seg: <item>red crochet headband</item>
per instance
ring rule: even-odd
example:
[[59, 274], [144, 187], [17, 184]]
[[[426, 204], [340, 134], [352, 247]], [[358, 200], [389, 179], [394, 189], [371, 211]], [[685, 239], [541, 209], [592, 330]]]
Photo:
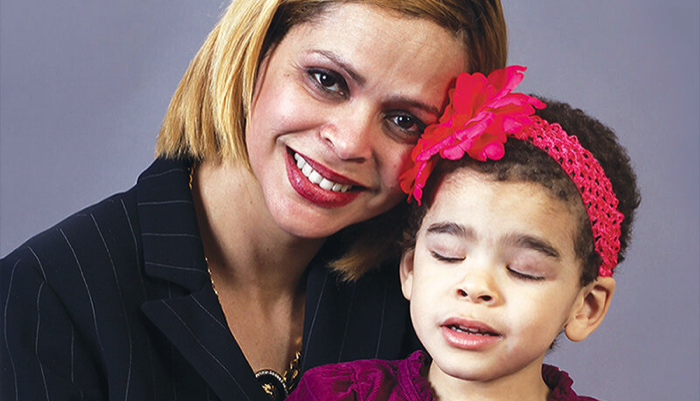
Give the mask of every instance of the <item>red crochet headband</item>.
[[400, 176], [402, 189], [420, 204], [424, 186], [434, 166], [436, 153], [445, 159], [458, 160], [466, 154], [479, 161], [502, 159], [504, 152], [504, 144], [509, 137], [529, 142], [543, 150], [561, 165], [578, 189], [588, 214], [595, 243], [595, 251], [603, 258], [599, 271], [600, 276], [612, 276], [620, 247], [621, 223], [624, 216], [617, 209], [618, 201], [611, 184], [600, 165], [588, 150], [583, 147], [575, 136], [567, 134], [559, 124], [552, 124], [534, 115], [535, 108], [544, 108], [545, 104], [536, 98], [512, 91], [522, 80], [525, 67], [511, 66], [493, 72], [487, 77], [479, 73], [471, 74], [463, 73], [458, 76], [455, 86], [449, 93], [449, 103], [438, 123], [428, 126], [412, 152], [413, 167]]

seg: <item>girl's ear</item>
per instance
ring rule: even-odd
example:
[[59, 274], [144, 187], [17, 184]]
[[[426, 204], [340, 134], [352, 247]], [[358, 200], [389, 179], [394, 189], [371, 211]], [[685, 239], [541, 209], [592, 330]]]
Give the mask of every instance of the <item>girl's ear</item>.
[[578, 301], [573, 309], [570, 317], [565, 329], [566, 336], [571, 340], [577, 342], [582, 341], [595, 331], [602, 322], [608, 310], [616, 285], [615, 280], [611, 277], [600, 277], [581, 290]]
[[408, 300], [412, 299], [411, 298], [413, 275], [413, 265], [414, 259], [415, 249], [411, 248], [404, 251], [401, 260], [399, 274], [400, 272], [400, 278], [402, 290], [404, 297]]

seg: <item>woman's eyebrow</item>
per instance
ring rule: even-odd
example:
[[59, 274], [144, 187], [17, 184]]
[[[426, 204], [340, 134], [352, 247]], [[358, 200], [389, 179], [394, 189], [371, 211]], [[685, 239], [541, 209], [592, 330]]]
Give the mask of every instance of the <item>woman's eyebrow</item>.
[[349, 62], [345, 61], [342, 57], [331, 51], [325, 50], [314, 50], [309, 53], [318, 54], [328, 59], [345, 71], [361, 88], [366, 83], [366, 79], [360, 74], [351, 66]]
[[[367, 79], [354, 69], [349, 62], [345, 61], [340, 55], [328, 50], [313, 50], [308, 53], [320, 55], [338, 66], [354, 80], [360, 87], [364, 86]], [[421, 109], [428, 113], [438, 116], [442, 113], [440, 108], [423, 102], [419, 100], [400, 96], [393, 96], [388, 99], [389, 103], [406, 105], [410, 107]]]
[[525, 234], [517, 233], [513, 233], [505, 236], [501, 241], [506, 244], [516, 246], [522, 248], [534, 250], [547, 256], [559, 260], [561, 256], [557, 248], [544, 239]]
[[416, 108], [421, 109], [430, 114], [438, 116], [441, 114], [441, 110], [437, 107], [433, 106], [417, 100], [403, 97], [399, 96], [391, 97], [389, 100], [390, 103], [401, 104]]

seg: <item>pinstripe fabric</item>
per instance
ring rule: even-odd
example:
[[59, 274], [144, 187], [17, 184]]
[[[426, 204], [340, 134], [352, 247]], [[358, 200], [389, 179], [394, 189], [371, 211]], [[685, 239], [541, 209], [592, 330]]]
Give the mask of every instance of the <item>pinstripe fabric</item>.
[[[143, 173], [133, 189], [107, 199], [72, 216], [33, 238], [0, 261], [0, 358], [0, 400], [266, 400], [229, 328], [209, 281], [188, 183], [187, 162], [159, 159]], [[355, 284], [339, 283], [331, 272], [322, 266], [322, 253], [307, 269], [307, 296], [302, 357], [302, 371], [322, 364], [364, 358], [399, 359], [417, 347], [407, 317], [406, 304], [401, 297], [395, 268], [372, 273]]]

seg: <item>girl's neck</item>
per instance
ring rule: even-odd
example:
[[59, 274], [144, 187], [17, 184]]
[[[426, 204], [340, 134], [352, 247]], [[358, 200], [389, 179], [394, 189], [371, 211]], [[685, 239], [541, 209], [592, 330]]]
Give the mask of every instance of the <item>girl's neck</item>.
[[469, 380], [464, 380], [447, 375], [439, 369], [435, 363], [431, 362], [428, 373], [428, 379], [435, 392], [436, 401], [546, 401], [551, 390], [546, 386], [541, 373], [542, 362], [540, 359], [539, 364], [534, 363], [514, 373], [487, 381]]
[[299, 291], [299, 280], [309, 262], [323, 245], [324, 239], [301, 239], [281, 230], [272, 219], [266, 206], [259, 184], [251, 172], [242, 163], [224, 162], [220, 164], [205, 162], [195, 167], [193, 177], [192, 190], [201, 235], [210, 268], [219, 281], [233, 289], [238, 288], [261, 299], [269, 298], [270, 301], [291, 296]]

